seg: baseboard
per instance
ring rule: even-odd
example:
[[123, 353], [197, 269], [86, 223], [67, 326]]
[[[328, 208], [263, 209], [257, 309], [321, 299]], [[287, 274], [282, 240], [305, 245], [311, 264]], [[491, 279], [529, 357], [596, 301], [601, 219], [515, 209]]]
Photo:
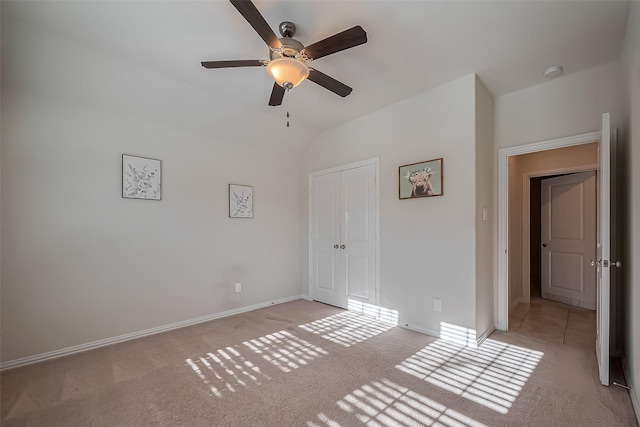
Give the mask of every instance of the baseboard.
[[634, 388], [632, 387], [629, 391], [632, 403], [638, 424], [640, 425], [640, 402]]
[[517, 307], [517, 305], [521, 303], [523, 298], [519, 297], [509, 306], [509, 312], [510, 312]]
[[[418, 327], [404, 323], [405, 324], [401, 323], [397, 326], [437, 338], [442, 338], [440, 332], [433, 330], [429, 330]], [[496, 328], [492, 327], [484, 333], [481, 337], [477, 338], [476, 342], [470, 341], [472, 340], [461, 342], [463, 341], [459, 341], [453, 340], [453, 342], [467, 346], [473, 348], [477, 348]], [[452, 341], [450, 338], [445, 337], [444, 340]]]
[[476, 345], [479, 347], [485, 339], [486, 339], [495, 331], [495, 327], [491, 327], [486, 331], [479, 337], [478, 337], [476, 341]]
[[273, 305], [284, 303], [300, 299], [305, 299], [304, 294], [288, 297], [238, 308], [210, 315], [200, 317], [140, 331], [70, 347], [62, 349], [0, 363], [0, 371], [6, 370], [32, 364], [78, 353], [131, 340], [177, 329], [209, 321], [239, 314], [267, 307]]
[[638, 423], [640, 426], [640, 401], [636, 393], [635, 388], [633, 383], [629, 381], [630, 377], [627, 368], [627, 361], [624, 356], [621, 363], [624, 376], [626, 381], [626, 385], [630, 388], [629, 393], [634, 411]]
[[438, 331], [432, 330], [428, 330], [417, 327], [407, 324], [399, 324], [397, 325], [401, 327], [412, 331], [417, 332], [437, 338], [440, 338], [440, 334]]

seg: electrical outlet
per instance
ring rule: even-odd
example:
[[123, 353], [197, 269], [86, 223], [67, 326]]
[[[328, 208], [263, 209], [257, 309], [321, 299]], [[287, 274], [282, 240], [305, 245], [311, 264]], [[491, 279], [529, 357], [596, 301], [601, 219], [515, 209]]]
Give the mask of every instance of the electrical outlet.
[[241, 283], [236, 283], [235, 286], [235, 293], [237, 293], [241, 292], [242, 288], [242, 287]]
[[441, 311], [442, 309], [442, 303], [441, 299], [437, 298], [434, 298], [433, 301], [433, 307], [434, 311]]

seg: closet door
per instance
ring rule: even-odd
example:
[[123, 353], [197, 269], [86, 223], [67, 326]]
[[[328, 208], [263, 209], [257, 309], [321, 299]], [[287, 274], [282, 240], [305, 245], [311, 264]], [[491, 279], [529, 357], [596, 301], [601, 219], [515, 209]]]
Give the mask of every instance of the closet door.
[[311, 193], [311, 207], [310, 236], [311, 240], [310, 275], [310, 287], [311, 297], [315, 300], [338, 306], [344, 307], [344, 300], [341, 296], [344, 287], [339, 283], [341, 279], [340, 268], [340, 172], [318, 176], [312, 178]]
[[372, 304], [376, 304], [376, 216], [377, 212], [376, 191], [376, 165], [368, 165], [313, 177], [311, 185], [311, 203], [310, 236], [311, 240], [310, 273], [310, 287], [311, 297], [315, 300], [347, 309], [349, 299]]
[[376, 303], [375, 293], [376, 275], [376, 245], [375, 241], [376, 221], [375, 165], [370, 165], [347, 170], [341, 172], [341, 270], [347, 299], [353, 299], [372, 304]]

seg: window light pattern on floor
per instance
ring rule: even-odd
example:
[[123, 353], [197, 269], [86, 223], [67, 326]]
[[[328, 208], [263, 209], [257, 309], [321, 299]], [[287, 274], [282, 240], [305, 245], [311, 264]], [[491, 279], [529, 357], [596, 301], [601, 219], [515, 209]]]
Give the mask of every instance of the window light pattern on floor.
[[328, 354], [325, 350], [297, 337], [286, 331], [282, 331], [244, 342], [242, 346], [225, 347], [198, 357], [186, 359], [186, 366], [191, 368], [214, 396], [221, 398], [225, 392], [232, 393], [239, 388], [247, 388], [251, 386], [259, 386], [261, 382], [271, 380], [273, 374], [279, 372], [288, 372], [301, 366], [306, 365], [311, 361]]
[[[360, 387], [336, 403], [338, 407], [358, 420], [362, 424], [372, 427], [419, 427], [426, 426], [449, 427], [486, 427], [485, 425], [451, 409], [410, 389], [386, 379], [382, 379]], [[323, 426], [338, 427], [342, 425], [336, 420], [332, 419], [324, 413], [319, 413], [316, 421], [307, 421], [307, 427], [319, 427]]]
[[489, 339], [485, 340], [479, 348], [473, 348], [441, 339], [438, 339], [395, 367], [404, 372], [503, 414], [508, 412], [528, 379], [543, 356], [541, 352]]
[[234, 393], [238, 387], [247, 387], [250, 385], [259, 385], [261, 380], [268, 380], [271, 378], [263, 373], [259, 367], [247, 360], [233, 347], [227, 347], [197, 358], [190, 358], [186, 360], [186, 364], [197, 374], [213, 395], [217, 397], [222, 397], [223, 391]]
[[289, 372], [302, 366], [313, 360], [328, 354], [325, 350], [297, 337], [289, 332], [283, 330], [272, 334], [266, 335], [260, 338], [242, 343], [256, 353], [261, 355], [263, 359], [278, 367], [283, 372]]
[[398, 325], [399, 314], [397, 310], [367, 303], [353, 299], [348, 299], [347, 307], [349, 311], [372, 317], [380, 321], [396, 326]]
[[371, 317], [355, 313], [347, 311], [298, 326], [304, 330], [319, 335], [328, 340], [346, 347], [359, 343], [377, 335], [394, 327], [392, 324], [379, 321]]

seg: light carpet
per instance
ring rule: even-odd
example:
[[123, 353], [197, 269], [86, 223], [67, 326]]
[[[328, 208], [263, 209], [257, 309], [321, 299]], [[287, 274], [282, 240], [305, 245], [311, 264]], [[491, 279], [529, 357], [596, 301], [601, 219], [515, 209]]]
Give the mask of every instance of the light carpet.
[[161, 334], [3, 372], [0, 376], [2, 426], [361, 426], [629, 426], [638, 425], [626, 390], [599, 385], [595, 353], [584, 348], [547, 342], [509, 332], [492, 334], [478, 350], [431, 337], [320, 303], [298, 300]]

